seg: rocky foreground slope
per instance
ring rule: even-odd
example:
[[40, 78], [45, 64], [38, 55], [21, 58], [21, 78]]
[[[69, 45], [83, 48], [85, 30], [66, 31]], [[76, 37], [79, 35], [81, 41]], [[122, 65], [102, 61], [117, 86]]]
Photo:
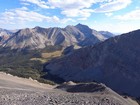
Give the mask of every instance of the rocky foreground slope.
[[[0, 73], [0, 105], [138, 105], [136, 102], [129, 98], [124, 98], [105, 86], [101, 84], [95, 84], [97, 83], [91, 84], [90, 85], [90, 86], [87, 84], [78, 85], [69, 83], [63, 85], [56, 89], [52, 86], [42, 84], [37, 82], [30, 79], [24, 79], [5, 74], [6, 73]], [[91, 88], [92, 86], [94, 91], [93, 91], [89, 93], [86, 91], [81, 89], [87, 89]], [[77, 86], [79, 88], [77, 92], [76, 90]]]
[[118, 36], [109, 39], [105, 41], [94, 46], [93, 46], [82, 48], [67, 56], [60, 59], [54, 60], [46, 65], [46, 71], [54, 75], [56, 75], [62, 78], [67, 81], [71, 80], [74, 81], [87, 81], [85, 82], [93, 81], [97, 81], [105, 84], [114, 90], [118, 92], [123, 94], [123, 93], [136, 97], [140, 97], [140, 46], [140, 30], [138, 30]]

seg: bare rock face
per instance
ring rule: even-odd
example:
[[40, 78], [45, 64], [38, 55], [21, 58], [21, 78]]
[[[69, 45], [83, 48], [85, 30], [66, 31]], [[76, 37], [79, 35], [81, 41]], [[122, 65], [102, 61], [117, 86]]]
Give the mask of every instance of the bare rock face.
[[64, 28], [56, 28], [58, 27], [50, 28], [46, 28], [36, 27], [31, 29], [27, 28], [28, 29], [22, 29], [17, 32], [11, 37], [3, 44], [3, 47], [9, 47], [12, 49], [39, 49], [44, 48], [49, 45], [60, 45], [64, 47], [70, 46], [73, 45], [83, 46], [92, 45], [96, 43], [98, 43], [105, 40], [106, 38], [102, 35], [96, 31], [91, 29], [87, 26], [80, 24], [79, 24], [75, 26], [68, 26]]
[[72, 80], [73, 81], [85, 81], [87, 82], [92, 81], [96, 81], [101, 82], [105, 84], [114, 90], [120, 93], [124, 93], [132, 96], [139, 97], [140, 97], [140, 46], [140, 40], [139, 42], [140, 36], [140, 30], [138, 30], [118, 36], [109, 39], [105, 41], [94, 46], [93, 46], [82, 48], [67, 56], [56, 60], [51, 62], [46, 65], [46, 71], [54, 75], [56, 75], [68, 81]]

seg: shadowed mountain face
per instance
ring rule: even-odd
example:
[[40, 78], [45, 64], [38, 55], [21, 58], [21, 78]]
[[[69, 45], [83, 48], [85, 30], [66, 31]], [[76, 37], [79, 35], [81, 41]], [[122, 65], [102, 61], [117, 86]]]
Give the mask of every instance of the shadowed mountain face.
[[44, 48], [49, 45], [60, 45], [64, 47], [65, 47], [77, 44], [77, 45], [82, 46], [92, 45], [96, 43], [98, 43], [106, 39], [105, 37], [96, 31], [91, 29], [87, 26], [80, 24], [79, 24], [75, 26], [68, 26], [64, 28], [46, 28], [36, 27], [32, 29], [26, 28], [28, 29], [22, 29], [17, 32], [2, 45], [5, 47], [10, 47], [12, 49], [39, 49]]
[[0, 41], [2, 41], [2, 37], [0, 35]]
[[140, 46], [140, 30], [138, 30], [118, 36], [109, 39], [105, 41], [94, 46], [87, 47], [77, 50], [71, 54], [67, 56], [60, 59], [55, 60], [51, 62], [46, 65], [46, 71], [54, 75], [56, 75], [66, 80], [67, 81], [71, 80], [74, 81], [96, 81], [104, 83], [108, 86], [117, 91], [120, 93], [125, 93], [136, 97], [140, 97]]

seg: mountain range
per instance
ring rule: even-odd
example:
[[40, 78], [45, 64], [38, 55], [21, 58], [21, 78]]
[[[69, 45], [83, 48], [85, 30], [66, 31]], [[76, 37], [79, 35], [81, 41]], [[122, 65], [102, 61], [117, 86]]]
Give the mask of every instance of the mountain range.
[[86, 47], [76, 50], [72, 53], [66, 56], [56, 60], [53, 60], [46, 64], [46, 71], [53, 75], [57, 76], [67, 81], [71, 80], [72, 81], [88, 82], [95, 81], [100, 82], [105, 84], [114, 90], [122, 94], [127, 94], [136, 97], [140, 97], [140, 50], [139, 45], [140, 47], [140, 40], [139, 42], [140, 36], [140, 30], [130, 32], [115, 37], [109, 38], [109, 39], [95, 45]]
[[[26, 49], [30, 50], [46, 48], [44, 47], [48, 46], [53, 45], [51, 46], [59, 45], [63, 46], [65, 48], [72, 45], [85, 46], [87, 46], [95, 44], [100, 42], [112, 36], [107, 36], [108, 33], [100, 34], [101, 33], [97, 31], [88, 27], [88, 26], [80, 24], [75, 25], [77, 26], [73, 26], [69, 25], [64, 28], [52, 27], [54, 28], [45, 28], [39, 27], [31, 28], [21, 29], [14, 33], [7, 39], [3, 41], [2, 42], [2, 46], [5, 47], [9, 47], [12, 49]], [[8, 33], [6, 33], [8, 31], [6, 31], [1, 32], [6, 34], [3, 35], [7, 36]], [[1, 39], [2, 41], [2, 36]]]

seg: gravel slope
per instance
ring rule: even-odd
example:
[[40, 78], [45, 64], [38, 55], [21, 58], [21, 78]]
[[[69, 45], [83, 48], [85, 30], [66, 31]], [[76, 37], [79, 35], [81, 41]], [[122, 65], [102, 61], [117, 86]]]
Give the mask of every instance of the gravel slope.
[[117, 94], [111, 90], [107, 88], [106, 91], [99, 91], [91, 93], [84, 93], [80, 92], [76, 93], [69, 93], [65, 91], [58, 89], [54, 89], [54, 87], [49, 85], [41, 84], [37, 82], [30, 79], [24, 79], [20, 78], [5, 74], [6, 73], [0, 73], [0, 105], [138, 105], [138, 104], [130, 99], [125, 99]]

